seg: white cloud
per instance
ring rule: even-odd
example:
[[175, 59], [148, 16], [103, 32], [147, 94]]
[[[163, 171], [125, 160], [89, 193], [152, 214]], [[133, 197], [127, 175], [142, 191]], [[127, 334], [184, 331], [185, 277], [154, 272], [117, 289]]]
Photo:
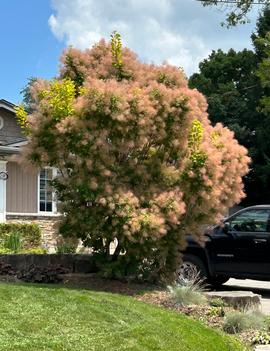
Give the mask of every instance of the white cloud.
[[91, 46], [102, 37], [109, 39], [110, 34], [115, 30], [120, 31], [124, 43], [138, 54], [143, 61], [160, 63], [166, 61], [181, 67], [189, 74], [197, 70], [198, 63], [210, 53], [212, 49], [222, 48], [227, 49], [231, 47], [239, 49], [249, 45], [250, 26], [240, 27], [230, 30], [220, 27], [220, 22], [225, 15], [209, 8], [204, 8], [195, 0], [52, 0], [52, 7], [54, 12], [49, 19], [49, 26], [56, 37], [67, 44], [83, 49]]

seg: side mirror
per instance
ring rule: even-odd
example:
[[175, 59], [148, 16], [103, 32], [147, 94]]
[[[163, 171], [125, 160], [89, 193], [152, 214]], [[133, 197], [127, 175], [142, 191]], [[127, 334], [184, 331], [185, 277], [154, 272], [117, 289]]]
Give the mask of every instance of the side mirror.
[[224, 222], [223, 228], [222, 228], [224, 233], [227, 234], [229, 233], [230, 229], [230, 223], [228, 222]]

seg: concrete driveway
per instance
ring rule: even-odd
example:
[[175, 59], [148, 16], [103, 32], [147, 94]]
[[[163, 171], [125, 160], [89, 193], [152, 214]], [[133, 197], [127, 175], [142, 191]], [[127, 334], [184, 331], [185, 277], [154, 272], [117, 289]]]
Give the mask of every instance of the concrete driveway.
[[227, 283], [222, 286], [222, 290], [246, 290], [251, 291], [262, 296], [262, 312], [265, 314], [270, 315], [270, 282], [251, 280], [245, 279], [247, 280], [230, 279]]

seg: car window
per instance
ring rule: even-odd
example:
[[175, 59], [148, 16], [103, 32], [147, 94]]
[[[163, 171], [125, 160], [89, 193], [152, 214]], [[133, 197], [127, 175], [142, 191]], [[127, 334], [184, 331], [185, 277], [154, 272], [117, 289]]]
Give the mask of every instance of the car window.
[[269, 218], [270, 210], [266, 209], [255, 209], [251, 210], [248, 210], [243, 212], [238, 215], [237, 215], [230, 220], [226, 221], [229, 225], [230, 226], [230, 230], [241, 232], [265, 232], [269, 230]]

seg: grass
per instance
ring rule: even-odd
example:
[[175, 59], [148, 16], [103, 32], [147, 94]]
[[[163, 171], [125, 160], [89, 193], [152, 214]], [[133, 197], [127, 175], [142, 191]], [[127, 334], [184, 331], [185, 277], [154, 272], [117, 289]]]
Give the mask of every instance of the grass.
[[101, 292], [34, 285], [26, 285], [1, 283], [0, 288], [0, 350], [11, 351], [69, 351], [73, 350], [80, 351], [104, 351], [120, 351], [124, 350], [137, 351], [156, 351], [160, 350], [179, 351], [239, 351], [244, 349], [237, 341], [217, 331], [212, 330], [193, 320], [178, 313], [143, 303], [126, 296]]
[[203, 285], [203, 281], [197, 278], [196, 276], [193, 280], [170, 286], [168, 286], [168, 289], [172, 299], [178, 304], [181, 306], [196, 305], [206, 305], [208, 301], [207, 300], [206, 296], [204, 295], [205, 289]]

